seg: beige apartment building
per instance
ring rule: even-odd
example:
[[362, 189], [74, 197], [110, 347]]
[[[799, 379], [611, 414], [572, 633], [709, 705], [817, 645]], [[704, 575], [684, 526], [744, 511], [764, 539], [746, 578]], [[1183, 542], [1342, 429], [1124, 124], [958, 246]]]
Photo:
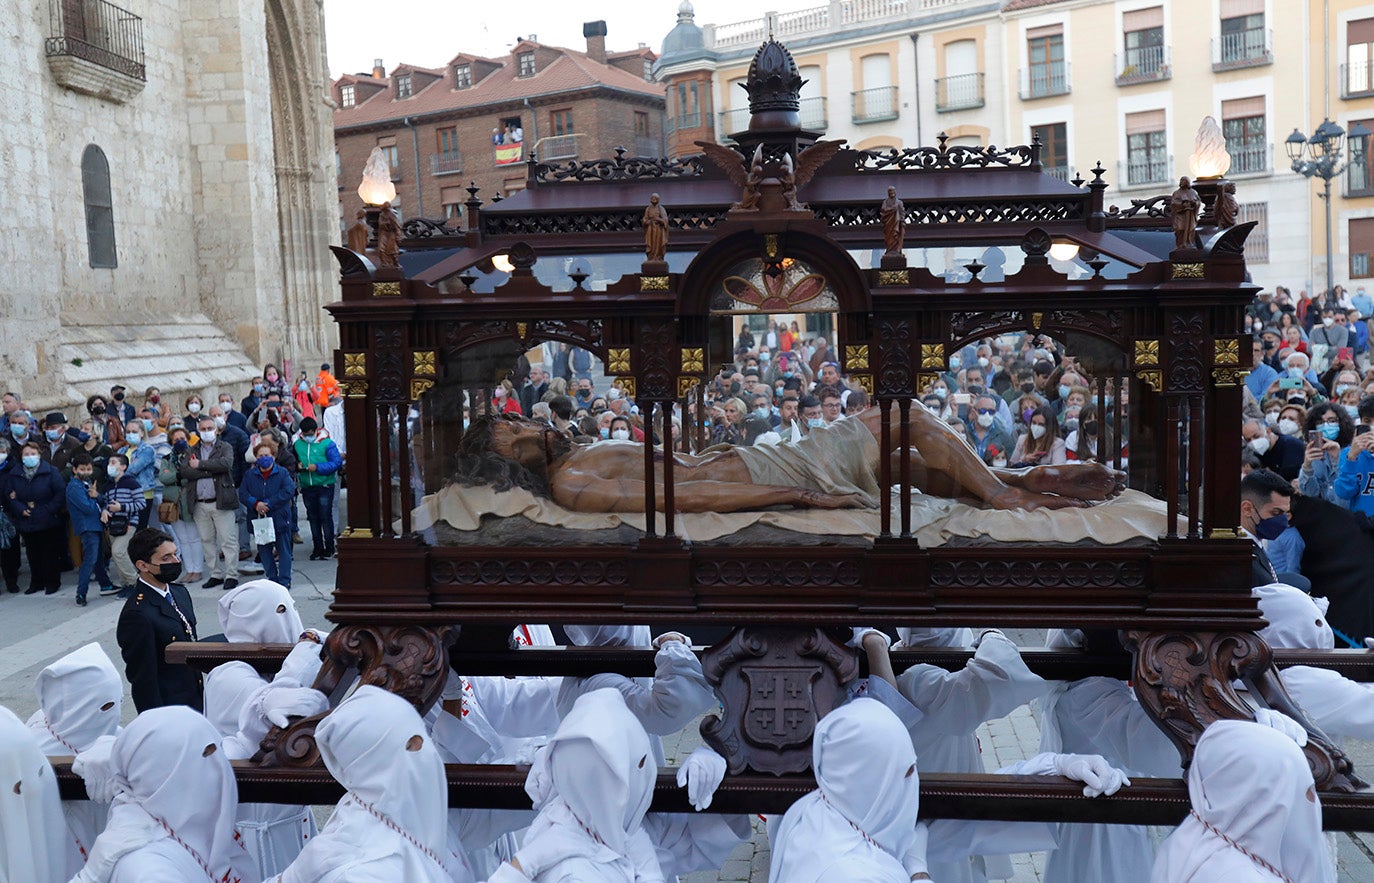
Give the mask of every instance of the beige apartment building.
[[[668, 87], [668, 145], [675, 155], [695, 152], [694, 139], [724, 138], [747, 123], [747, 100], [738, 85], [758, 44], [770, 33], [791, 48], [804, 78], [802, 122], [861, 148], [929, 145], [943, 131], [957, 144], [1020, 144], [1039, 136], [1047, 171], [1066, 180], [1103, 163], [1110, 203], [1121, 204], [1170, 191], [1188, 174], [1199, 123], [1209, 114], [1219, 122], [1227, 143], [1243, 219], [1259, 224], [1247, 247], [1253, 278], [1261, 286], [1322, 287], [1325, 278], [1324, 205], [1315, 197], [1321, 185], [1293, 172], [1283, 141], [1296, 125], [1309, 134], [1327, 112], [1345, 127], [1362, 118], [1374, 130], [1374, 6], [1343, 0], [837, 0], [743, 22], [699, 25], [689, 2], [682, 2], [677, 25], [666, 37], [656, 71]], [[1374, 174], [1364, 144], [1349, 147], [1357, 161], [1334, 184], [1336, 282], [1374, 273]], [[1330, 7], [1329, 42], [1323, 39], [1323, 9]]]

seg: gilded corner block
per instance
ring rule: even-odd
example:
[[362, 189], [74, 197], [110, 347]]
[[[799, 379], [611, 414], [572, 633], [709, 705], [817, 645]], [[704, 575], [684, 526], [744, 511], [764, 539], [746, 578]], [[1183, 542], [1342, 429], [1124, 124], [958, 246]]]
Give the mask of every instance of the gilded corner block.
[[847, 371], [866, 371], [869, 366], [869, 345], [847, 345], [845, 349], [845, 366]]
[[420, 377], [432, 377], [436, 375], [437, 361], [437, 355], [435, 351], [414, 351], [413, 356], [413, 375]]
[[644, 275], [639, 278], [641, 283], [640, 288], [641, 291], [668, 291], [670, 288], [670, 277], [665, 275]]
[[366, 380], [354, 380], [350, 381], [344, 381], [341, 385], [346, 398], [365, 398], [367, 394], [368, 384]]
[[705, 362], [704, 352], [702, 348], [681, 348], [681, 370], [685, 372], [704, 372]]
[[1033, 331], [1039, 331], [1043, 322], [1043, 312], [1033, 312], [1031, 315], [1031, 326]]
[[520, 340], [526, 339], [528, 335], [528, 323], [524, 322], [516, 322], [515, 325], [517, 336]]
[[1160, 352], [1160, 342], [1156, 339], [1148, 339], [1144, 340], [1136, 340], [1134, 344], [1134, 361], [1137, 367], [1155, 366], [1159, 364]]
[[944, 343], [921, 344], [921, 367], [927, 369], [943, 369], [946, 365]]
[[619, 378], [623, 394], [626, 398], [631, 400], [635, 399], [637, 395], [637, 391], [635, 378], [631, 377], [623, 377]]
[[1243, 535], [1235, 528], [1214, 528], [1209, 534], [1208, 539], [1235, 539], [1239, 538]]
[[878, 284], [881, 286], [909, 285], [910, 276], [908, 269], [898, 269], [896, 270], [879, 270], [878, 277]]
[[399, 297], [401, 293], [400, 283], [396, 281], [388, 282], [374, 282], [372, 292], [374, 297]]
[[1194, 263], [1171, 263], [1171, 279], [1205, 279], [1205, 264], [1200, 262]]
[[434, 380], [426, 378], [424, 379], [412, 379], [410, 383], [410, 400], [417, 400], [434, 385]]
[[851, 375], [851, 381], [855, 383], [866, 393], [871, 396], [874, 392], [874, 384], [872, 374], [857, 374]]
[[1234, 339], [1219, 339], [1215, 341], [1214, 364], [1219, 365], [1239, 365], [1239, 340]]
[[630, 353], [629, 348], [610, 348], [608, 352], [608, 372], [612, 374], [625, 374], [630, 372]]
[[1213, 369], [1212, 373], [1214, 385], [1219, 388], [1230, 388], [1239, 385], [1250, 374], [1249, 370], [1230, 367], [1219, 367]]
[[677, 397], [682, 398], [688, 396], [700, 381], [697, 377], [689, 375], [679, 375], [677, 381]]
[[1157, 393], [1163, 391], [1162, 372], [1156, 369], [1138, 371], [1137, 377]]
[[360, 353], [347, 353], [343, 354], [344, 364], [344, 378], [361, 377], [366, 377], [366, 353], [358, 352]]
[[769, 258], [776, 258], [779, 254], [779, 237], [776, 233], [765, 234], [764, 241], [764, 246], [765, 256]]

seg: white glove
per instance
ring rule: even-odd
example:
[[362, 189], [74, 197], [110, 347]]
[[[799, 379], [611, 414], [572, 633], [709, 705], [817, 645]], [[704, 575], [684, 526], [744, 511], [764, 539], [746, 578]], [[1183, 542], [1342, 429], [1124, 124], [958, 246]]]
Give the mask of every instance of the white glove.
[[975, 638], [972, 643], [972, 649], [976, 650], [980, 646], [984, 639], [990, 635], [996, 635], [1005, 639], [1005, 635], [999, 630], [995, 628], [988, 628], [981, 631]]
[[306, 687], [278, 687], [268, 687], [261, 698], [261, 713], [268, 721], [278, 727], [287, 727], [291, 717], [305, 717], [325, 712], [329, 709], [328, 699], [319, 691]]
[[1290, 738], [1301, 748], [1308, 743], [1308, 734], [1305, 728], [1294, 719], [1280, 712], [1269, 709], [1260, 708], [1255, 712], [1256, 722], [1274, 729]]
[[297, 643], [285, 658], [279, 671], [273, 681], [288, 679], [294, 680], [296, 684], [308, 686], [313, 684], [322, 666], [322, 645], [307, 640]]
[[723, 780], [727, 767], [727, 761], [709, 747], [703, 746], [694, 750], [683, 763], [677, 773], [676, 779], [679, 786], [687, 789], [689, 802], [698, 811], [703, 811], [710, 806], [715, 791]]
[[653, 649], [661, 649], [664, 644], [670, 642], [679, 642], [690, 647], [691, 643], [690, 638], [681, 632], [674, 631], [670, 631], [659, 635], [651, 641]]
[[882, 631], [868, 627], [853, 627], [851, 639], [847, 642], [847, 646], [863, 649], [863, 640], [866, 635], [871, 634], [875, 634], [881, 636], [884, 642], [890, 649], [891, 645], [891, 638]]
[[1363, 643], [1366, 649], [1374, 649], [1374, 637], [1367, 637], [1363, 639]]
[[518, 862], [521, 872], [531, 880], [537, 880], [540, 874], [568, 857], [568, 847], [564, 839], [556, 836], [526, 836], [522, 845], [513, 857]]
[[902, 860], [904, 868], [910, 879], [930, 880], [927, 859], [927, 853], [929, 830], [927, 823], [919, 823], [916, 827], [916, 835]]
[[72, 765], [72, 770], [83, 779], [88, 796], [92, 801], [100, 803], [110, 803], [118, 793], [116, 778], [112, 765], [111, 757], [115, 736], [107, 735], [98, 738], [87, 750], [76, 755]]
[[1054, 756], [1054, 767], [1059, 774], [1074, 780], [1084, 783], [1083, 795], [1091, 797], [1114, 794], [1123, 786], [1130, 786], [1130, 780], [1123, 771], [1115, 769], [1100, 755], [1059, 754]]

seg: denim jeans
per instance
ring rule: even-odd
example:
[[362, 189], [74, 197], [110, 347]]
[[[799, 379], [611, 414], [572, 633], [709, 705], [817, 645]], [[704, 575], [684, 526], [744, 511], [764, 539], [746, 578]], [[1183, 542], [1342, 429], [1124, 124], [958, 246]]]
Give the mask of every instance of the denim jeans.
[[87, 531], [80, 534], [82, 550], [82, 562], [78, 575], [77, 596], [86, 596], [91, 576], [95, 575], [99, 587], [106, 587], [112, 585], [108, 572], [108, 560], [103, 543], [103, 531]]
[[293, 543], [291, 533], [279, 522], [276, 526], [276, 539], [271, 546], [259, 545], [259, 556], [265, 572], [263, 576], [290, 589], [291, 579]]
[[313, 550], [319, 552], [329, 552], [335, 549], [334, 498], [335, 486], [302, 486], [301, 492], [311, 532]]

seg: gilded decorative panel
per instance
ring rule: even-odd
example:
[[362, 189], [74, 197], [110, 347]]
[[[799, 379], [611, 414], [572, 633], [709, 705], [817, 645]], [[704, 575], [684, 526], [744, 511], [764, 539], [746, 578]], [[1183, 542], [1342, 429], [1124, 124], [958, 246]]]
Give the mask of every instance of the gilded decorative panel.
[[869, 366], [869, 345], [847, 345], [845, 349], [845, 366], [847, 371], [866, 371]]
[[697, 377], [689, 375], [679, 375], [677, 382], [677, 394], [679, 398], [688, 396], [699, 382]]
[[863, 374], [855, 374], [850, 377], [851, 381], [858, 385], [863, 391], [871, 396], [874, 392], [874, 388], [873, 375], [865, 373]]
[[1205, 279], [1205, 265], [1199, 262], [1197, 263], [1175, 263], [1171, 264], [1171, 278], [1176, 279]]
[[1214, 365], [1239, 365], [1239, 340], [1233, 338], [1215, 340]]
[[636, 381], [634, 377], [625, 377], [620, 378], [621, 386], [625, 398], [632, 400], [636, 398], [637, 392]]
[[410, 399], [417, 400], [428, 390], [434, 385], [434, 380], [425, 378], [427, 379], [412, 379], [410, 383]]
[[1137, 367], [1155, 366], [1159, 364], [1160, 352], [1160, 342], [1154, 338], [1145, 340], [1135, 340], [1134, 345], [1134, 362]]
[[341, 384], [345, 397], [350, 398], [365, 398], [367, 394], [368, 384], [366, 380], [353, 380], [351, 381], [345, 381]]
[[681, 353], [681, 370], [685, 372], [699, 372], [704, 371], [705, 365], [705, 360], [703, 348], [682, 348]]
[[625, 374], [630, 372], [630, 352], [629, 348], [612, 348], [608, 350], [607, 369], [609, 374]]
[[878, 276], [878, 285], [883, 286], [908, 285], [910, 277], [908, 269], [901, 269], [897, 270], [880, 270]]
[[944, 343], [921, 344], [921, 368], [928, 369], [943, 369], [946, 365]]
[[374, 282], [372, 292], [374, 297], [399, 297], [401, 293], [400, 283], [396, 281], [388, 282]]
[[414, 351], [413, 356], [413, 366], [412, 375], [419, 377], [432, 377], [436, 375], [437, 357], [435, 351]]
[[641, 282], [640, 291], [668, 291], [669, 287], [670, 277], [665, 275], [643, 275], [640, 279]]
[[366, 353], [344, 353], [344, 378], [366, 377]]
[[1138, 377], [1151, 388], [1154, 392], [1161, 392], [1163, 387], [1161, 370], [1156, 369], [1144, 370], [1138, 372]]

